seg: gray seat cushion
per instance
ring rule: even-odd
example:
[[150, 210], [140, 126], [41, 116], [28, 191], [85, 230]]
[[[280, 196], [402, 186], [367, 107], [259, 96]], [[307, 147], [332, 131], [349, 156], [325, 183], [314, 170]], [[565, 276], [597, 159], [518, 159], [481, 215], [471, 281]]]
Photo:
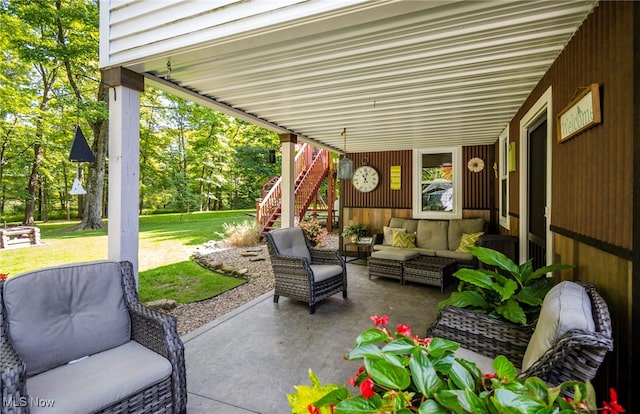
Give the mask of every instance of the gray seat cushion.
[[171, 363], [165, 358], [134, 341], [129, 341], [121, 346], [99, 353], [73, 363], [60, 366], [27, 379], [27, 390], [32, 401], [52, 402], [53, 407], [38, 407], [34, 405], [30, 406], [32, 414], [44, 413], [77, 414], [91, 413], [109, 406], [169, 377], [172, 371]]
[[101, 261], [60, 266], [21, 274], [9, 279], [4, 286], [3, 298], [7, 313], [8, 334], [18, 354], [26, 364], [28, 377], [76, 359], [122, 345], [130, 340], [130, 318], [124, 302], [120, 264], [116, 262]]
[[310, 262], [311, 258], [309, 251], [305, 242], [303, 231], [297, 227], [290, 228], [283, 228], [270, 231], [271, 235], [280, 255], [305, 258]]
[[335, 276], [343, 274], [342, 266], [338, 265], [309, 265], [313, 272], [315, 282], [320, 282], [328, 279]]

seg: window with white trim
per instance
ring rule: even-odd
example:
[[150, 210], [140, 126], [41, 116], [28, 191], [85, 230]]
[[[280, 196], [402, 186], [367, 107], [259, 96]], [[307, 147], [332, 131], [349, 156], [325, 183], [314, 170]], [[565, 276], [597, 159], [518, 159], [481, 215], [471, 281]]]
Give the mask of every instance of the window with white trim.
[[447, 147], [445, 148], [419, 149], [413, 151], [414, 180], [413, 203], [413, 218], [449, 219], [462, 217], [462, 192], [461, 147]]
[[499, 138], [499, 163], [498, 174], [500, 191], [499, 192], [499, 220], [500, 226], [506, 229], [510, 229], [509, 208], [509, 147], [508, 126], [502, 133]]

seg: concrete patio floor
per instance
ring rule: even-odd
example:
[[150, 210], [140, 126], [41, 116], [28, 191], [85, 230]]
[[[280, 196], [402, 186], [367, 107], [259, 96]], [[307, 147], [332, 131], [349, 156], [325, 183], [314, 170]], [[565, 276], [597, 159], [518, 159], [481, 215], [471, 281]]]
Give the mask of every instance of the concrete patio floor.
[[323, 383], [345, 384], [360, 365], [360, 361], [346, 361], [342, 357], [352, 349], [357, 335], [373, 325], [370, 316], [388, 314], [390, 327], [394, 328], [401, 323], [411, 326], [413, 333], [423, 336], [435, 318], [437, 303], [448, 296], [456, 284], [450, 285], [443, 295], [438, 287], [409, 283], [402, 286], [398, 280], [379, 278], [368, 279], [367, 266], [348, 263], [348, 299], [344, 300], [340, 293], [317, 304], [315, 315], [311, 315], [307, 304], [281, 297], [278, 305], [274, 304], [272, 291], [182, 337], [185, 347], [188, 398], [187, 409], [188, 414], [206, 413], [235, 414], [259, 413], [264, 414], [291, 413], [286, 394], [296, 391], [293, 385], [304, 384], [309, 385], [308, 372], [311, 368]]

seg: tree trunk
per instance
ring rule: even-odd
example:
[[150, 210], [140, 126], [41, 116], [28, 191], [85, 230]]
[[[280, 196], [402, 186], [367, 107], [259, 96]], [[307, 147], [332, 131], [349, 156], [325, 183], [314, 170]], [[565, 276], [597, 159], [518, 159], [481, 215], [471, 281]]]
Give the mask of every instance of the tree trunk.
[[31, 171], [27, 187], [27, 197], [25, 201], [25, 216], [23, 222], [24, 225], [34, 225], [35, 221], [34, 218], [37, 194], [39, 171], [42, 161], [43, 151], [41, 143], [36, 142], [34, 145], [34, 160], [32, 164]]
[[[95, 162], [89, 164], [89, 170], [87, 180], [87, 193], [84, 198], [84, 212], [82, 221], [76, 229], [103, 229], [105, 225], [102, 218], [105, 172], [106, 172], [106, 156], [108, 144], [107, 134], [108, 130], [108, 122], [102, 118], [90, 123], [94, 137], [93, 143], [91, 148], [95, 158]], [[107, 86], [100, 84], [99, 91], [99, 99], [108, 102], [108, 94], [109, 90]]]

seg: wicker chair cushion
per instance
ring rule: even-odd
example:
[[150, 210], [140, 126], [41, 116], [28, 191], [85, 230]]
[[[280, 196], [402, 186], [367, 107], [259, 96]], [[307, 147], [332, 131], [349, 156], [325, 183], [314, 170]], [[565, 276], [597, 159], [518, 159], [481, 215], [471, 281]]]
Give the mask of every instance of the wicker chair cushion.
[[315, 282], [320, 282], [328, 279], [335, 276], [342, 274], [343, 270], [342, 266], [338, 265], [319, 265], [310, 265], [313, 272]]
[[416, 247], [438, 250], [445, 250], [448, 248], [447, 239], [448, 220], [418, 220], [418, 224], [416, 234]]
[[[109, 406], [169, 377], [172, 371], [171, 363], [165, 358], [134, 341], [130, 341], [120, 346], [97, 354], [71, 364], [61, 366], [27, 379], [27, 387], [30, 398], [39, 398], [43, 401], [55, 397], [55, 413], [91, 413]], [[51, 411], [32, 405], [31, 414]]]
[[578, 329], [590, 332], [595, 332], [595, 324], [593, 318], [590, 298], [584, 288], [579, 284], [568, 281], [563, 281], [553, 287], [544, 298], [539, 318], [524, 355], [521, 369], [526, 370], [541, 357], [543, 353], [553, 346], [557, 340], [569, 330]]
[[463, 219], [453, 219], [449, 221], [448, 230], [448, 247], [443, 248], [454, 251], [458, 248], [463, 233], [471, 234], [481, 232], [485, 230], [485, 226], [486, 224], [483, 218], [467, 218]]
[[387, 245], [391, 246], [392, 245], [393, 237], [393, 232], [396, 231], [406, 232], [406, 228], [395, 228], [391, 227], [383, 226], [383, 245]]
[[305, 241], [303, 231], [298, 227], [293, 227], [291, 228], [285, 228], [273, 230], [270, 232], [273, 238], [274, 243], [277, 247], [279, 254], [285, 256], [289, 256], [302, 258], [306, 258], [310, 263], [311, 257]]
[[8, 334], [18, 354], [26, 364], [28, 377], [76, 359], [122, 345], [130, 340], [130, 318], [124, 302], [120, 265], [116, 262], [101, 261], [55, 267], [17, 275], [5, 282], [3, 297], [6, 308]]

